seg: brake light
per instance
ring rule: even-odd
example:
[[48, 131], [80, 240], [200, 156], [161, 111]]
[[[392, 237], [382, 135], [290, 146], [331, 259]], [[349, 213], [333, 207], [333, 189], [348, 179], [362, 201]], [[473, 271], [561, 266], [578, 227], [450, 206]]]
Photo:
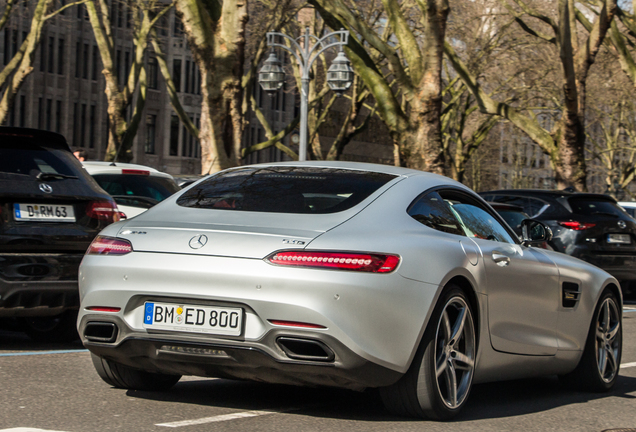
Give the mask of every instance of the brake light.
[[396, 255], [360, 253], [330, 252], [304, 251], [280, 251], [265, 259], [272, 264], [289, 266], [332, 269], [379, 273], [387, 273], [392, 272], [396, 268], [400, 261], [400, 257]]
[[97, 236], [90, 245], [86, 253], [88, 255], [124, 255], [132, 252], [132, 244], [128, 241], [124, 239], [115, 238], [103, 236]]
[[139, 175], [150, 175], [150, 171], [146, 170], [132, 169], [122, 169], [122, 174]]
[[99, 312], [118, 312], [122, 309], [118, 307], [107, 307], [95, 306], [93, 307], [88, 307], [87, 310]]
[[110, 222], [118, 222], [121, 218], [120, 213], [115, 202], [113, 201], [94, 201], [89, 203], [86, 209], [86, 214], [90, 217], [94, 219], [103, 220]]
[[576, 221], [561, 221], [563, 222], [558, 222], [558, 224], [569, 229], [575, 230], [576, 231], [585, 230], [593, 227], [597, 224], [591, 223], [583, 223]]

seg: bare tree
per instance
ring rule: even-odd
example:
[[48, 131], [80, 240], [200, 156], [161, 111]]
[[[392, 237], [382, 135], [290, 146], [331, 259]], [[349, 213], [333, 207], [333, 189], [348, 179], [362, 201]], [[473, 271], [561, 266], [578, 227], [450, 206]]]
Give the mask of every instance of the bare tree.
[[[33, 10], [30, 29], [22, 44], [9, 62], [0, 73], [0, 88], [3, 88], [2, 97], [0, 100], [0, 123], [4, 122], [11, 106], [12, 106], [15, 96], [20, 89], [24, 81], [33, 70], [32, 66], [34, 61], [36, 51], [41, 41], [42, 35], [42, 31], [47, 21], [69, 7], [75, 6], [84, 2], [84, 0], [68, 4], [51, 11], [54, 7], [54, 0], [38, 0]], [[4, 28], [10, 18], [13, 8], [14, 2], [9, 0], [0, 19], [0, 30]]]
[[[503, 102], [497, 102], [486, 93], [475, 75], [470, 72], [450, 42], [446, 42], [445, 51], [454, 68], [477, 100], [483, 113], [504, 117], [522, 130], [550, 156], [555, 173], [558, 187], [572, 186], [581, 191], [586, 190], [585, 137], [585, 117], [587, 80], [589, 72], [612, 21], [617, 9], [616, 0], [602, 0], [598, 15], [587, 37], [580, 41], [576, 25], [576, 9], [574, 0], [558, 0], [557, 20], [522, 0], [499, 0], [514, 18], [521, 29], [535, 39], [553, 46], [559, 57], [562, 71], [562, 91], [560, 100], [554, 101], [560, 105], [562, 115], [551, 132], [543, 128], [530, 108], [527, 115], [523, 114], [521, 110]], [[529, 18], [535, 21], [534, 26], [525, 21]]]

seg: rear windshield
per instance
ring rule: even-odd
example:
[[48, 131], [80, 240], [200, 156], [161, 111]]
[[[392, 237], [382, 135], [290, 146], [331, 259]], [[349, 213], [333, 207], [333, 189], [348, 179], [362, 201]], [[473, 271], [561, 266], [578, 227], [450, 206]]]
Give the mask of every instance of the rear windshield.
[[598, 200], [599, 199], [570, 198], [568, 201], [572, 209], [574, 214], [591, 215], [606, 215], [620, 217], [624, 217], [625, 215], [624, 211], [616, 204], [610, 201]]
[[177, 184], [170, 178], [159, 177], [143, 175], [121, 174], [96, 174], [93, 177], [102, 188], [113, 197], [118, 204], [145, 208], [149, 208], [180, 190]]
[[0, 143], [0, 173], [9, 174], [30, 176], [34, 177], [41, 173], [60, 174], [70, 176], [76, 176], [80, 175], [78, 168], [73, 165], [74, 156], [70, 151], [48, 146], [44, 143], [37, 142], [35, 138], [10, 136], [1, 136]]
[[312, 214], [333, 213], [346, 210], [356, 205], [395, 177], [389, 174], [341, 169], [304, 167], [266, 167], [264, 168], [245, 168], [225, 172], [210, 178], [187, 191], [177, 200], [177, 204], [185, 207], [262, 212]]

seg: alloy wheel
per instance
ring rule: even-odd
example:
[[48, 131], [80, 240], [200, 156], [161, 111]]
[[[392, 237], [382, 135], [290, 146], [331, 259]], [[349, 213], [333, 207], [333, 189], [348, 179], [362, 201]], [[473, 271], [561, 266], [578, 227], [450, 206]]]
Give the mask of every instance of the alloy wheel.
[[619, 337], [620, 323], [620, 317], [617, 305], [612, 297], [608, 297], [603, 302], [599, 311], [596, 326], [596, 357], [598, 370], [601, 378], [604, 382], [608, 383], [612, 381], [617, 373], [619, 368], [618, 359], [620, 358], [621, 342]]
[[441, 315], [437, 328], [435, 344], [436, 349], [435, 353], [437, 386], [441, 398], [448, 408], [456, 409], [463, 403], [469, 392], [473, 376], [476, 350], [475, 345], [475, 334], [473, 321], [469, 307], [462, 297], [453, 297], [447, 302]]

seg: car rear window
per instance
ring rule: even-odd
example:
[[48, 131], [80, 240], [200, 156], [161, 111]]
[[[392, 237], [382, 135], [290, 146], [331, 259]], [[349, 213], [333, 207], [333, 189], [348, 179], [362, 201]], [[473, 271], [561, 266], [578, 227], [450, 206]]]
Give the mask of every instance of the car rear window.
[[569, 198], [568, 201], [572, 209], [574, 214], [591, 215], [607, 215], [619, 217], [624, 217], [625, 213], [619, 206], [611, 201], [599, 200], [600, 199], [578, 198]]
[[365, 171], [330, 168], [298, 167], [261, 167], [237, 169], [221, 173], [195, 186], [179, 197], [176, 204], [187, 207], [227, 210], [237, 210], [257, 212], [294, 213], [305, 214], [320, 214], [333, 213], [346, 210], [358, 204], [396, 176], [387, 174]]
[[169, 178], [145, 175], [123, 174], [95, 174], [93, 176], [97, 183], [121, 205], [128, 205], [148, 208], [161, 201], [180, 190], [177, 184]]
[[80, 174], [73, 165], [73, 159], [74, 157], [70, 151], [54, 147], [50, 147], [34, 138], [29, 137], [9, 136], [2, 136], [0, 140], [0, 173], [30, 176], [34, 177], [41, 173], [60, 174], [70, 176], [77, 176]]

